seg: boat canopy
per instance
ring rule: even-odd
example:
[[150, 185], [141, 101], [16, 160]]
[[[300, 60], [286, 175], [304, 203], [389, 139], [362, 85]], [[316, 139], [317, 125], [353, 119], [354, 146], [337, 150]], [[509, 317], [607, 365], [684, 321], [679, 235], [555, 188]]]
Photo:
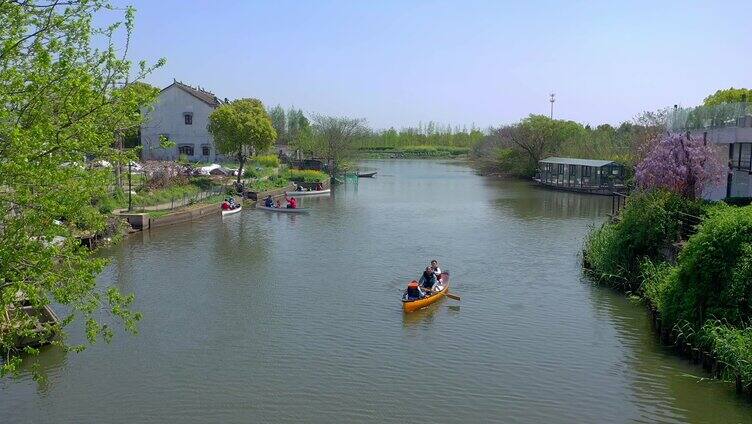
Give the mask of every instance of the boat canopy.
[[611, 164], [617, 164], [616, 162], [607, 160], [584, 159], [576, 158], [550, 157], [539, 161], [542, 163], [562, 164], [573, 165], [577, 165], [594, 167], [599, 168]]

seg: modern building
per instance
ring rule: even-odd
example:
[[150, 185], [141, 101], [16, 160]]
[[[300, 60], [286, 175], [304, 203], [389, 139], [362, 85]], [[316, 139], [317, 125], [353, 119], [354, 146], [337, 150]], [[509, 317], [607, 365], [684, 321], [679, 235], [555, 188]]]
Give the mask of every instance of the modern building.
[[[176, 81], [161, 91], [152, 109], [144, 110], [146, 117], [141, 127], [142, 160], [175, 160], [182, 156], [192, 161], [214, 162], [222, 158], [217, 152], [213, 142], [213, 138], [207, 129], [208, 118], [212, 111], [224, 103], [211, 92]], [[163, 137], [174, 143], [174, 147], [162, 148], [162, 141]]]
[[668, 129], [674, 131], [689, 132], [692, 137], [700, 138], [714, 145], [719, 158], [722, 162], [728, 164], [728, 174], [722, 183], [717, 186], [705, 188], [704, 197], [711, 200], [718, 200], [728, 197], [752, 197], [752, 103], [732, 103], [709, 106], [700, 106], [692, 108], [675, 108], [669, 115]]
[[624, 191], [625, 170], [623, 165], [613, 161], [572, 158], [550, 157], [539, 161], [538, 174], [534, 180], [542, 185], [558, 189], [598, 194], [611, 195], [615, 192]]

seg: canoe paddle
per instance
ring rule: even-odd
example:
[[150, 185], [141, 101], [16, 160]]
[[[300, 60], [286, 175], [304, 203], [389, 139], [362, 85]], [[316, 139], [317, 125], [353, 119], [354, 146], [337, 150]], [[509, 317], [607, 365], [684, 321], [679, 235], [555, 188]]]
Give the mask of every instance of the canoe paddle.
[[447, 292], [445, 295], [446, 297], [459, 301], [461, 300], [459, 296]]

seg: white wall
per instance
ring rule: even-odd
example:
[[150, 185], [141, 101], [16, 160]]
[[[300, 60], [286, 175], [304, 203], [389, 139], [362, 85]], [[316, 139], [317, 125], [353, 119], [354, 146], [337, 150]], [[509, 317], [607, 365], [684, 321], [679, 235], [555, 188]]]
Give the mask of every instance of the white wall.
[[[148, 112], [144, 123], [141, 128], [142, 158], [146, 160], [154, 159], [159, 160], [174, 160], [178, 158], [178, 145], [191, 144], [194, 148], [194, 155], [188, 158], [193, 161], [216, 161], [216, 152], [212, 137], [206, 129], [210, 113], [214, 110], [211, 106], [178, 87], [174, 85], [169, 87], [160, 93], [152, 111]], [[160, 148], [160, 134], [167, 134], [170, 140], [177, 146], [167, 149]], [[184, 119], [184, 112], [192, 112], [193, 116], [192, 125], [186, 125]], [[205, 144], [210, 144], [210, 156], [203, 156], [201, 147]]]

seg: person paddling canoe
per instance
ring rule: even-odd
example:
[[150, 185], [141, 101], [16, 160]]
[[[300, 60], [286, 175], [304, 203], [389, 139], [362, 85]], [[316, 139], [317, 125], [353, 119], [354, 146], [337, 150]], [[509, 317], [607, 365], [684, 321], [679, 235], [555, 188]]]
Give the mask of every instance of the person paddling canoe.
[[421, 277], [421, 284], [422, 288], [428, 290], [426, 291], [432, 292], [433, 288], [437, 281], [433, 270], [429, 265], [424, 271]]
[[287, 193], [285, 191], [285, 199], [287, 203], [287, 208], [292, 209], [296, 209], [297, 207], [297, 199], [294, 197], [287, 197]]
[[441, 276], [442, 272], [439, 266], [438, 261], [434, 259], [430, 262], [430, 266], [435, 276], [438, 283], [441, 283]]

